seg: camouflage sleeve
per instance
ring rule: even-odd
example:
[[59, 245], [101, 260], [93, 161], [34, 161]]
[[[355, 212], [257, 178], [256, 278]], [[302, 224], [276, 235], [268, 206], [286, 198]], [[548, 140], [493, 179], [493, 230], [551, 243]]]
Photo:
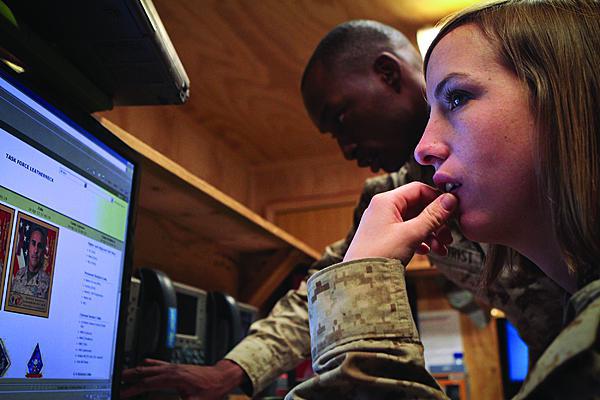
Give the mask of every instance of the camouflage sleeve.
[[[310, 356], [306, 288], [305, 283], [298, 290], [288, 292], [275, 306], [268, 317], [253, 324], [248, 336], [231, 351], [225, 358], [235, 362], [243, 368], [251, 381], [253, 394], [257, 394], [269, 384], [280, 374], [294, 367]], [[353, 237], [363, 212], [369, 204], [371, 198], [376, 194], [394, 188], [406, 173], [402, 172], [370, 178], [366, 181], [358, 203], [354, 211], [353, 225], [346, 238], [328, 246], [320, 259], [310, 267], [314, 270], [319, 270], [342, 261], [344, 255]]]
[[303, 281], [298, 289], [290, 291], [278, 301], [267, 318], [257, 321], [251, 326], [248, 336], [226, 355], [225, 358], [235, 362], [247, 373], [252, 385], [252, 395], [256, 395], [272, 382], [282, 373], [291, 369], [310, 356], [306, 286], [306, 282]]
[[286, 399], [322, 399], [326, 398], [347, 399], [382, 398], [448, 399], [424, 366], [423, 349], [411, 314], [405, 287], [404, 268], [399, 261], [381, 258], [372, 258], [337, 264], [318, 272], [309, 279], [308, 287], [311, 351], [316, 376], [300, 384], [289, 393]]

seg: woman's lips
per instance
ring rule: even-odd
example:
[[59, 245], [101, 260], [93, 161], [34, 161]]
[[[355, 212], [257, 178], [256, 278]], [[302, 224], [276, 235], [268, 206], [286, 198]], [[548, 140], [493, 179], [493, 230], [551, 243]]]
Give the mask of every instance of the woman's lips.
[[447, 193], [451, 193], [458, 189], [461, 185], [456, 183], [448, 182], [444, 185], [443, 191]]
[[447, 176], [436, 174], [433, 178], [434, 183], [439, 190], [444, 193], [455, 193], [462, 185], [461, 183]]

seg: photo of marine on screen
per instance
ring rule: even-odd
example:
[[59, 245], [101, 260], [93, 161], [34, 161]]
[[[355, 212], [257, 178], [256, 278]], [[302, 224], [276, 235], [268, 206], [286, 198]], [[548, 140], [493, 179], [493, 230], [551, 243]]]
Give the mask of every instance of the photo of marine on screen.
[[31, 216], [19, 212], [17, 221], [9, 280], [7, 292], [5, 310], [26, 314], [47, 317], [49, 312], [54, 264], [59, 228], [50, 225]]
[[0, 307], [4, 296], [4, 290], [5, 274], [7, 269], [8, 263], [9, 246], [10, 244], [11, 232], [13, 224], [14, 210], [1, 204], [0, 205]]

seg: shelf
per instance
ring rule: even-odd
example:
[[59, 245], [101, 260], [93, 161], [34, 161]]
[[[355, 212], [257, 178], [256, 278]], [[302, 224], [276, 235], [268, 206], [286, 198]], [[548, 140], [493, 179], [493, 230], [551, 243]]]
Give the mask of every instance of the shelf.
[[[149, 265], [162, 268], [174, 279], [209, 290], [219, 289], [224, 290], [235, 296], [242, 294], [241, 300], [259, 306], [299, 262], [310, 262], [320, 257], [320, 253], [263, 218], [152, 148], [105, 118], [98, 117], [100, 123], [141, 155], [141, 179], [138, 206], [138, 223], [136, 228], [134, 266]], [[265, 268], [272, 269], [278, 279], [266, 279], [265, 286], [259, 282], [249, 282], [255, 277], [268, 277], [272, 275]], [[256, 288], [252, 293], [247, 293], [242, 286], [249, 286]], [[256, 272], [242, 270], [246, 268], [257, 268]], [[231, 281], [244, 279], [243, 285]], [[269, 259], [281, 260], [277, 264]], [[256, 297], [257, 291], [263, 295]]]

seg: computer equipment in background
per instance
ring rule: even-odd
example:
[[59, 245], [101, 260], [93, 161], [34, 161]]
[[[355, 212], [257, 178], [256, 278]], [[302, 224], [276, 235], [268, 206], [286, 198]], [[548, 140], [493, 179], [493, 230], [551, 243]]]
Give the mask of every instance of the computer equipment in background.
[[[172, 282], [164, 272], [155, 269], [143, 268], [138, 271], [142, 279], [132, 278], [131, 285], [125, 356], [125, 366], [130, 367], [137, 365], [145, 358], [153, 358], [183, 364], [212, 365], [223, 358], [247, 333], [250, 325], [257, 318], [258, 308], [236, 301], [233, 297], [221, 292], [207, 292], [201, 289], [178, 282]], [[147, 283], [151, 283], [152, 287], [147, 289]]]
[[137, 364], [147, 358], [170, 361], [175, 345], [176, 331], [178, 316], [177, 301], [173, 282], [164, 272], [155, 269], [141, 268], [139, 272], [141, 282], [137, 324], [136, 354]]
[[197, 288], [177, 282], [175, 282], [174, 286], [176, 293], [178, 314], [175, 347], [171, 360], [172, 362], [182, 364], [188, 364], [203, 365], [207, 364], [206, 354], [207, 338], [207, 292]]
[[240, 312], [241, 328], [241, 332], [242, 338], [246, 336], [252, 323], [256, 321], [258, 316], [258, 308], [255, 307], [248, 304], [238, 302], [238, 307]]
[[528, 347], [520, 337], [515, 327], [505, 318], [496, 319], [501, 367], [505, 397], [508, 399], [516, 395], [527, 375], [529, 367], [529, 352]]
[[138, 321], [137, 320], [141, 287], [141, 279], [132, 276], [129, 293], [129, 298], [127, 310], [126, 328], [123, 363], [126, 368], [135, 366], [137, 362], [136, 356], [137, 336]]

